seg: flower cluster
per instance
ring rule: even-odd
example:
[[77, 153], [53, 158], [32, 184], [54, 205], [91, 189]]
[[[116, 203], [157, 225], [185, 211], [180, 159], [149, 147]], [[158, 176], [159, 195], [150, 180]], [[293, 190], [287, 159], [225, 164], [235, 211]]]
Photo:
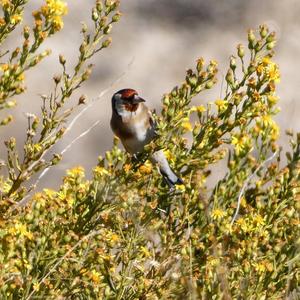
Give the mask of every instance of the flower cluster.
[[258, 65], [256, 69], [258, 76], [262, 76], [265, 80], [273, 81], [277, 83], [280, 81], [280, 76], [279, 69], [277, 64], [273, 62], [269, 56], [265, 56], [262, 60]]
[[46, 23], [53, 27], [53, 32], [60, 31], [63, 27], [63, 22], [62, 17], [67, 14], [68, 11], [66, 3], [60, 0], [46, 0], [46, 4], [41, 7], [40, 11], [34, 13], [34, 16], [37, 23], [41, 19], [41, 15], [46, 19]]
[[0, 40], [1, 42], [8, 36], [10, 32], [14, 30], [17, 25], [23, 20], [23, 15], [24, 5], [26, 4], [27, 0], [14, 1], [8, 0], [1, 0], [0, 5], [3, 11], [3, 17], [0, 17]]
[[[85, 24], [82, 30], [83, 36], [79, 51], [78, 61], [72, 70], [68, 70], [66, 66], [66, 59], [63, 55], [59, 55], [59, 62], [62, 68], [61, 74], [57, 74], [53, 78], [54, 87], [52, 92], [48, 95], [41, 95], [41, 111], [40, 115], [27, 114], [26, 138], [23, 147], [18, 147], [17, 142], [13, 137], [4, 143], [7, 148], [7, 162], [2, 166], [8, 176], [2, 182], [9, 182], [11, 188], [7, 191], [7, 184], [1, 188], [4, 201], [1, 205], [1, 210], [6, 210], [10, 203], [21, 201], [24, 197], [34, 186], [29, 187], [25, 184], [35, 173], [46, 172], [50, 167], [59, 163], [62, 158], [62, 153], [56, 153], [46, 161], [44, 155], [60, 140], [68, 129], [64, 127], [67, 120], [78, 105], [84, 102], [85, 97], [81, 96], [79, 101], [67, 108], [65, 107], [66, 101], [70, 99], [74, 91], [78, 90], [89, 77], [92, 71], [92, 65], [87, 62], [101, 50], [107, 48], [111, 42], [109, 35], [113, 25], [119, 20], [120, 14], [117, 10], [119, 5], [117, 1], [106, 2], [103, 6], [101, 1], [96, 1], [92, 12], [97, 12], [97, 21], [93, 16], [91, 20], [94, 24], [93, 30], [89, 32]], [[60, 0], [46, 0], [45, 4], [38, 10], [33, 12], [34, 22], [33, 28], [25, 25], [23, 29], [23, 43], [12, 51], [8, 60], [0, 63], [0, 111], [14, 107], [17, 102], [10, 97], [22, 94], [25, 90], [25, 75], [27, 70], [34, 67], [43, 59], [51, 54], [51, 50], [38, 51], [47, 38], [63, 28], [63, 16], [67, 14], [67, 6], [65, 2]], [[9, 34], [9, 30], [13, 30], [17, 24], [14, 15], [18, 12], [22, 13], [26, 0], [2, 2], [3, 10], [7, 10], [7, 19], [14, 20], [14, 27], [0, 27], [0, 40]], [[14, 120], [11, 114], [0, 120], [0, 126], [5, 126]], [[15, 12], [10, 17], [9, 12]], [[23, 148], [23, 154], [18, 150]]]

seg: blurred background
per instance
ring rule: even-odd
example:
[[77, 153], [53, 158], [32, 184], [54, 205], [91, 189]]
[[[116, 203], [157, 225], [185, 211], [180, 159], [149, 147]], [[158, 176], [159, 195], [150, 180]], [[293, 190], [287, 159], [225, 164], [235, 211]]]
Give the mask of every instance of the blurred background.
[[[282, 112], [275, 118], [282, 128], [280, 142], [284, 147], [288, 141], [284, 136], [284, 130], [288, 128], [300, 129], [300, 121], [298, 115], [300, 108], [297, 89], [300, 85], [299, 69], [300, 65], [300, 0], [294, 0], [226, 0], [144, 0], [121, 0], [121, 10], [123, 15], [120, 22], [114, 26], [112, 31], [113, 43], [109, 49], [99, 53], [93, 61], [95, 65], [92, 76], [79, 93], [72, 98], [73, 103], [77, 103], [80, 94], [86, 94], [89, 102], [96, 98], [101, 92], [109, 87], [125, 72], [121, 80], [114, 84], [101, 100], [85, 113], [77, 124], [50, 153], [59, 152], [77, 136], [97, 120], [101, 120], [100, 124], [71, 148], [65, 155], [61, 164], [49, 171], [40, 184], [39, 189], [45, 186], [54, 188], [60, 183], [66, 169], [79, 165], [84, 166], [88, 175], [96, 164], [98, 155], [102, 155], [111, 147], [113, 136], [109, 124], [111, 109], [111, 95], [117, 90], [127, 87], [137, 89], [150, 107], [159, 111], [161, 96], [185, 79], [185, 70], [195, 66], [195, 60], [201, 56], [207, 60], [216, 59], [219, 63], [219, 84], [210, 93], [202, 94], [194, 100], [194, 105], [216, 100], [222, 94], [221, 77], [226, 73], [229, 56], [235, 53], [237, 43], [246, 43], [248, 28], [257, 28], [259, 24], [266, 23], [271, 29], [277, 32], [278, 40], [275, 60], [280, 66], [282, 79], [278, 91]], [[20, 141], [24, 139], [27, 121], [25, 116], [27, 112], [39, 114], [41, 102], [39, 94], [49, 94], [53, 87], [52, 76], [61, 72], [57, 57], [60, 53], [64, 54], [70, 67], [76, 61], [81, 40], [80, 31], [80, 22], [89, 20], [94, 0], [68, 1], [69, 13], [65, 18], [65, 25], [63, 30], [48, 40], [44, 48], [53, 49], [52, 55], [27, 74], [28, 91], [18, 99], [18, 107], [13, 112], [17, 121], [8, 127], [6, 132], [2, 132], [2, 140], [13, 135]], [[41, 5], [42, 1], [29, 1], [25, 23], [32, 24], [31, 11]], [[7, 41], [10, 46], [21, 41], [21, 35], [14, 35]], [[5, 155], [1, 147], [1, 158]]]

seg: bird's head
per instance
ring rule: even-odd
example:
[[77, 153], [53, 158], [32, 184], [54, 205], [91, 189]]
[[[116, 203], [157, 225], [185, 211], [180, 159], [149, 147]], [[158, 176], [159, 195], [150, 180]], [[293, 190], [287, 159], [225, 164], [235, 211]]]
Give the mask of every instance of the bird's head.
[[127, 112], [135, 112], [138, 110], [139, 106], [142, 102], [145, 102], [145, 100], [141, 98], [135, 90], [127, 88], [128, 89], [123, 89], [115, 93], [112, 98], [112, 107], [114, 111], [115, 111], [120, 115]]

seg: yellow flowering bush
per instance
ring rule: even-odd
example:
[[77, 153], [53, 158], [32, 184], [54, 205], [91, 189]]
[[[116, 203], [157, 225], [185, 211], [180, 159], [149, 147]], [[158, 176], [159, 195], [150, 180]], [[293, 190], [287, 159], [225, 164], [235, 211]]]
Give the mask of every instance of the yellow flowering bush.
[[[193, 98], [213, 87], [217, 80], [217, 63], [213, 60], [206, 64], [202, 58], [197, 61], [195, 69], [189, 69], [182, 84], [163, 96], [161, 112], [155, 116], [157, 123], [157, 139], [146, 146], [138, 161], [120, 149], [116, 138], [112, 149], [99, 159], [91, 179], [85, 179], [85, 171], [80, 165], [67, 171], [58, 190], [45, 189], [24, 202], [32, 187], [28, 188], [26, 182], [35, 174], [39, 174], [60, 161], [62, 153], [55, 154], [50, 161], [44, 161], [44, 155], [64, 134], [63, 122], [71, 117], [72, 111], [63, 111], [64, 104], [91, 72], [91, 66], [85, 65], [89, 58], [110, 44], [110, 39], [105, 39], [113, 23], [119, 20], [118, 2], [111, 0], [97, 1], [92, 11], [92, 20], [95, 24], [94, 32], [87, 34], [87, 26], [83, 27], [83, 36], [78, 63], [72, 73], [66, 69], [66, 59], [61, 54], [59, 61], [63, 70], [61, 75], [54, 78], [55, 91], [61, 90], [60, 95], [42, 97], [42, 111], [40, 116], [28, 115], [27, 138], [24, 145], [24, 159], [20, 159], [14, 137], [5, 142], [8, 156], [0, 165], [5, 172], [0, 176], [0, 299], [284, 299], [296, 299], [299, 294], [299, 266], [300, 134], [289, 133], [291, 148], [284, 163], [277, 140], [279, 129], [272, 117], [278, 112], [276, 86], [280, 77], [278, 67], [274, 60], [275, 33], [271, 33], [264, 24], [256, 31], [248, 31], [248, 48], [238, 44], [236, 55], [231, 57], [225, 78], [226, 88], [224, 96], [205, 105], [192, 106]], [[40, 10], [33, 13], [35, 24], [33, 28], [24, 28], [25, 50], [23, 45], [14, 55], [16, 62], [13, 66], [10, 60], [2, 64], [0, 83], [3, 109], [9, 106], [11, 96], [21, 87], [17, 78], [42, 58], [36, 52], [46, 37], [62, 29], [63, 16], [67, 13], [65, 2], [58, 0], [47, 0]], [[157, 168], [148, 160], [150, 153], [162, 148], [172, 167], [183, 179], [183, 183], [172, 190], [163, 182]], [[16, 13], [21, 14], [27, 1], [1, 1], [2, 9], [9, 12], [16, 6], [15, 13], [9, 16], [3, 37], [13, 31], [11, 19]], [[212, 166], [222, 161], [227, 162], [225, 174], [211, 182]], [[188, 142], [187, 133], [193, 137]]]
[[[90, 59], [100, 51], [108, 47], [112, 41], [109, 35], [113, 25], [119, 20], [120, 14], [117, 10], [119, 5], [119, 1], [108, 1], [104, 4], [100, 1], [96, 1], [92, 11], [91, 21], [94, 25], [92, 31], [88, 31], [88, 26], [83, 22], [82, 27], [82, 40], [79, 50], [78, 60], [73, 69], [67, 68], [67, 60], [63, 55], [59, 55], [59, 63], [62, 69], [61, 73], [53, 76], [53, 91], [48, 95], [41, 95], [41, 114], [37, 116], [33, 114], [27, 114], [28, 124], [26, 131], [26, 140], [23, 146], [24, 152], [17, 150], [19, 145], [14, 137], [4, 142], [7, 149], [7, 162], [2, 167], [9, 176], [0, 180], [4, 183], [0, 188], [3, 202], [0, 208], [2, 212], [10, 208], [11, 204], [22, 201], [27, 194], [36, 187], [25, 184], [31, 179], [33, 175], [38, 174], [61, 161], [62, 153], [55, 153], [48, 161], [44, 158], [47, 153], [64, 135], [67, 130], [65, 124], [77, 107], [83, 103], [85, 97], [81, 96], [77, 102], [67, 108], [66, 104], [73, 94], [90, 76], [93, 65], [89, 63]], [[40, 51], [40, 48], [48, 37], [63, 29], [63, 18], [67, 13], [67, 2], [60, 0], [47, 0], [40, 8], [32, 13], [34, 21], [32, 28], [28, 26], [23, 26], [23, 40], [19, 46], [12, 50], [8, 50], [6, 56], [1, 56], [0, 69], [0, 110], [5, 110], [13, 107], [17, 104], [15, 100], [10, 100], [13, 96], [22, 94], [25, 90], [25, 73], [36, 65], [47, 56], [51, 54], [51, 50]], [[17, 13], [21, 16], [27, 1], [14, 0], [10, 1], [2, 1], [2, 9], [6, 25], [0, 28], [0, 45], [16, 27], [17, 23], [11, 26], [11, 20]], [[12, 115], [7, 115], [0, 123], [2, 127], [13, 121]]]

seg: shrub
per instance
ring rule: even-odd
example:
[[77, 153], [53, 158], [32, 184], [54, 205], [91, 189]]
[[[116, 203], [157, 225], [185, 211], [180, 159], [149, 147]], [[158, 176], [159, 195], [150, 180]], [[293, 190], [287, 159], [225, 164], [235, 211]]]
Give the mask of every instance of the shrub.
[[[17, 152], [14, 137], [6, 142], [8, 156], [1, 166], [9, 172], [1, 177], [0, 267], [1, 299], [146, 299], [280, 299], [285, 297], [296, 298], [299, 279], [299, 181], [300, 136], [289, 132], [291, 149], [286, 155], [286, 163], [282, 162], [281, 150], [276, 141], [280, 131], [272, 117], [278, 112], [277, 104], [276, 85], [280, 78], [278, 66], [273, 60], [275, 37], [264, 24], [256, 31], [248, 31], [248, 48], [238, 44], [236, 56], [231, 56], [226, 79], [226, 96], [206, 105], [192, 106], [191, 101], [201, 93], [213, 87], [217, 79], [217, 64], [214, 60], [206, 64], [202, 58], [198, 60], [195, 69], [188, 70], [183, 84], [163, 96], [161, 113], [156, 114], [158, 138], [147, 146], [139, 164], [118, 147], [118, 139], [93, 170], [93, 179], [86, 179], [83, 168], [78, 167], [68, 170], [58, 191], [47, 189], [34, 195], [25, 206], [18, 205], [30, 191], [25, 186], [31, 176], [59, 162], [61, 156], [57, 153], [49, 162], [43, 160], [44, 155], [64, 134], [63, 123], [73, 111], [64, 110], [65, 103], [91, 72], [91, 67], [84, 64], [90, 57], [110, 43], [109, 38], [101, 43], [100, 39], [107, 35], [113, 22], [119, 20], [118, 2], [106, 1], [104, 5], [98, 0], [92, 14], [96, 29], [92, 34], [84, 27], [78, 63], [71, 75], [67, 72], [64, 56], [59, 56], [63, 70], [62, 75], [54, 78], [55, 92], [43, 99], [41, 122], [37, 116], [28, 116], [28, 130], [22, 158]], [[7, 64], [2, 64], [1, 86], [1, 109], [13, 106], [10, 97], [24, 91], [22, 74], [49, 53], [36, 54], [43, 40], [62, 28], [62, 17], [67, 11], [61, 0], [47, 0], [45, 5], [34, 14], [35, 27], [24, 29], [24, 45], [18, 50], [14, 50]], [[150, 153], [162, 148], [175, 171], [182, 174], [184, 183], [172, 191], [164, 184], [158, 171], [147, 159]], [[18, 24], [27, 1], [1, 0], [4, 16], [0, 30], [1, 42], [11, 33]], [[226, 174], [215, 183], [213, 189], [207, 189], [211, 166], [223, 160], [227, 161]], [[5, 125], [12, 119], [8, 117], [1, 124]], [[187, 136], [190, 132], [192, 137], [190, 145]], [[28, 38], [32, 30], [33, 42]], [[110, 22], [106, 19], [114, 13]]]

